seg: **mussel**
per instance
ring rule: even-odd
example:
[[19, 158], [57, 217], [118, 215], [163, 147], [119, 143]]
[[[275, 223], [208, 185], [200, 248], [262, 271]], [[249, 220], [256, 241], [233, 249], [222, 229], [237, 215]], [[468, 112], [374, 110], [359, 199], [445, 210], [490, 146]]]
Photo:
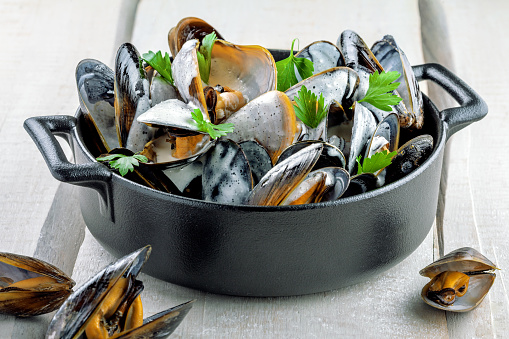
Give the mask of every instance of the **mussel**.
[[47, 330], [46, 338], [79, 338], [83, 333], [88, 338], [164, 338], [171, 334], [184, 318], [192, 307], [193, 300], [159, 313], [144, 320], [140, 294], [143, 289], [143, 283], [136, 278], [151, 251], [151, 246], [146, 246], [122, 258], [108, 266], [76, 290], [62, 305], [54, 316]]
[[59, 307], [72, 292], [72, 288], [76, 283], [58, 268], [46, 262], [33, 258], [21, 255], [9, 253], [0, 253], [0, 313], [9, 314], [24, 317], [39, 315], [53, 311]]
[[418, 273], [431, 279], [422, 289], [421, 296], [427, 304], [436, 308], [449, 311], [460, 312], [470, 311], [479, 305], [487, 294], [493, 283], [496, 276], [494, 272], [497, 268], [493, 263], [475, 249], [468, 247], [464, 247], [451, 252], [424, 268]]

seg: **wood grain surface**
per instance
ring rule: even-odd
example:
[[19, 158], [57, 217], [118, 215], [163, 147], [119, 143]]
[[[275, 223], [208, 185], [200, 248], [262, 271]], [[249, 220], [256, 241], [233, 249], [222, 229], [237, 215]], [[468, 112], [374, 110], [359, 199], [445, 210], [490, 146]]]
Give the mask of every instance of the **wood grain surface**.
[[[72, 276], [78, 286], [115, 259], [89, 233], [82, 219], [74, 186], [59, 183], [50, 174], [39, 152], [22, 127], [23, 121], [30, 116], [61, 114], [73, 115], [78, 103], [74, 73], [77, 63], [84, 58], [98, 59], [111, 66], [120, 42], [131, 41], [142, 53], [149, 50], [169, 51], [166, 33], [184, 16], [197, 16], [209, 22], [230, 41], [239, 44], [258, 44], [270, 48], [289, 48], [292, 40], [297, 37], [302, 47], [316, 40], [335, 41], [343, 29], [354, 29], [370, 45], [387, 33], [393, 35], [412, 63], [438, 62], [450, 68], [484, 97], [491, 110], [485, 119], [459, 132], [449, 140], [436, 227], [413, 254], [392, 269], [361, 284], [333, 291], [304, 296], [277, 298], [244, 298], [215, 295], [171, 284], [142, 274], [145, 289], [142, 295], [146, 317], [190, 299], [196, 299], [194, 307], [172, 337], [197, 338], [321, 338], [354, 337], [390, 338], [397, 337], [426, 338], [504, 337], [509, 331], [508, 277], [504, 270], [508, 263], [509, 225], [509, 180], [506, 173], [509, 163], [505, 154], [509, 112], [504, 96], [509, 87], [504, 60], [509, 49], [504, 42], [509, 28], [509, 4], [502, 0], [487, 2], [451, 0], [391, 0], [381, 3], [373, 0], [351, 1], [278, 1], [262, 0], [245, 3], [234, 1], [166, 1], [162, 0], [66, 1], [5, 0], [0, 3], [0, 45], [4, 47], [0, 59], [5, 66], [0, 87], [0, 146], [7, 160], [0, 162], [1, 251], [34, 256], [53, 263]], [[427, 279], [419, 276], [418, 271], [434, 260], [438, 253], [465, 246], [476, 247], [501, 268], [490, 294], [479, 308], [466, 314], [451, 314], [431, 308], [421, 301], [419, 294]], [[51, 315], [27, 319], [0, 315], [0, 338], [42, 338]], [[439, 89], [430, 85], [427, 91], [437, 105], [444, 108], [455, 104]]]

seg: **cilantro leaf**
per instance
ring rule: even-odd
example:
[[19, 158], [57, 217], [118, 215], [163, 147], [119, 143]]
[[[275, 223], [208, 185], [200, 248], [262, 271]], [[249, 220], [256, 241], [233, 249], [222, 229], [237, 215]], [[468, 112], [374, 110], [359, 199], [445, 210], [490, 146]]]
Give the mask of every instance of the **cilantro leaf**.
[[324, 105], [324, 98], [322, 93], [320, 93], [320, 97], [318, 99], [316, 94], [315, 94], [309, 90], [303, 85], [298, 93], [298, 97], [294, 97], [296, 104], [294, 105], [296, 116], [303, 122], [308, 126], [315, 129], [326, 116], [328, 111], [328, 107]]
[[285, 91], [292, 86], [298, 83], [298, 80], [295, 73], [295, 67], [297, 68], [298, 72], [302, 79], [305, 79], [313, 75], [314, 68], [313, 64], [310, 60], [303, 58], [296, 58], [293, 54], [293, 47], [296, 39], [292, 40], [292, 44], [289, 57], [280, 61], [276, 62], [277, 74], [277, 90], [284, 92]]
[[197, 53], [199, 69], [202, 80], [206, 83], [208, 83], [210, 74], [211, 60], [211, 56], [212, 48], [214, 44], [217, 39], [216, 33], [212, 32], [203, 38], [201, 44]]
[[371, 157], [365, 158], [362, 165], [361, 160], [362, 156], [360, 154], [356, 160], [358, 164], [358, 174], [367, 173], [372, 173], [374, 174], [384, 168], [391, 164], [392, 158], [397, 154], [397, 150], [390, 153], [386, 150], [373, 154]]
[[192, 116], [195, 122], [195, 124], [198, 128], [201, 131], [209, 134], [211, 138], [216, 139], [229, 133], [234, 131], [234, 127], [233, 123], [226, 123], [215, 125], [210, 122], [206, 121], [203, 117], [203, 115], [200, 109], [193, 109]]
[[375, 72], [369, 75], [369, 87], [365, 97], [358, 102], [367, 102], [376, 107], [385, 111], [392, 111], [391, 105], [397, 105], [402, 99], [398, 96], [390, 93], [399, 87], [400, 82], [393, 82], [400, 77], [400, 73], [396, 71], [384, 72], [381, 73]]
[[171, 68], [171, 63], [170, 58], [167, 52], [165, 54], [163, 58], [161, 50], [156, 53], [150, 51], [142, 55], [143, 59], [158, 72], [161, 76], [172, 84], [174, 84]]
[[139, 154], [135, 154], [132, 156], [128, 156], [121, 154], [111, 154], [106, 156], [97, 158], [98, 161], [102, 161], [107, 162], [110, 167], [114, 169], [117, 169], [122, 176], [125, 176], [129, 171], [134, 172], [134, 166], [139, 166], [139, 162], [147, 163], [148, 159], [144, 156]]

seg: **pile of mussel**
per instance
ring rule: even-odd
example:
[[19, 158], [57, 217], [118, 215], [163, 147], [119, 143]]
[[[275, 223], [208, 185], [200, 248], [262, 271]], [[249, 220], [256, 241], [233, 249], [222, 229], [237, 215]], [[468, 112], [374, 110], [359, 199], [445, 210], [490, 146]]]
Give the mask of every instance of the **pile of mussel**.
[[[171, 66], [174, 85], [167, 81], [143, 60], [133, 44], [125, 43], [118, 50], [114, 71], [98, 61], [89, 59], [81, 61], [77, 67], [76, 76], [81, 108], [89, 129], [87, 146], [95, 157], [108, 153], [143, 154], [150, 160], [127, 175], [129, 179], [169, 193], [220, 203], [260, 205], [290, 205], [329, 201], [365, 192], [400, 179], [425, 161], [433, 149], [433, 137], [421, 132], [424, 121], [422, 97], [410, 64], [405, 55], [391, 36], [386, 36], [369, 48], [358, 34], [352, 31], [344, 31], [335, 43], [317, 41], [303, 48], [294, 56], [312, 61], [315, 73], [283, 92], [277, 90], [277, 70], [273, 55], [265, 47], [236, 45], [225, 40], [212, 26], [199, 18], [183, 18], [168, 34], [169, 45], [173, 60]], [[370, 73], [398, 70], [400, 85], [394, 93], [404, 99], [387, 112], [364, 102], [359, 103], [368, 90]], [[293, 100], [303, 85], [323, 97], [329, 113], [316, 128], [310, 128], [296, 117]], [[357, 157], [367, 158], [380, 151], [397, 152], [389, 166], [374, 173], [357, 173]], [[218, 38], [212, 47], [210, 74], [207, 84], [201, 78], [197, 55], [201, 38], [214, 31]], [[215, 140], [195, 126], [190, 114], [198, 108], [206, 120], [215, 124], [233, 123], [234, 131]], [[400, 129], [408, 130], [406, 142], [400, 146]], [[296, 78], [302, 79], [296, 69]]]

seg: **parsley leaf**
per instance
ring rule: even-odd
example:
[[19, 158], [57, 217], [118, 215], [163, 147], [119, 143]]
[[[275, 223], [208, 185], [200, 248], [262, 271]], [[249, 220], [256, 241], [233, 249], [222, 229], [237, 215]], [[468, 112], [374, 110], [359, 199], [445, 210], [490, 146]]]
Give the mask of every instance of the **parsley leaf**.
[[212, 48], [214, 44], [217, 39], [216, 33], [212, 32], [203, 38], [197, 54], [200, 74], [202, 79], [205, 83], [208, 83], [210, 74], [211, 60], [211, 56]]
[[296, 104], [294, 105], [296, 116], [303, 122], [308, 126], [315, 129], [326, 116], [328, 111], [328, 107], [324, 105], [324, 98], [322, 93], [320, 93], [320, 97], [318, 99], [316, 94], [315, 94], [309, 90], [303, 85], [298, 93], [298, 97], [294, 97]]
[[402, 99], [398, 96], [390, 93], [399, 87], [400, 82], [393, 82], [400, 77], [400, 73], [396, 71], [384, 72], [381, 73], [375, 72], [369, 75], [369, 87], [365, 97], [358, 102], [367, 102], [380, 109], [386, 111], [391, 111], [392, 109], [389, 105], [397, 105]]
[[195, 122], [195, 124], [198, 128], [201, 131], [209, 134], [211, 138], [216, 139], [229, 133], [234, 131], [234, 127], [233, 123], [226, 123], [215, 125], [210, 122], [206, 121], [203, 117], [203, 115], [200, 109], [193, 109], [192, 116]]
[[390, 153], [386, 150], [373, 154], [371, 157], [365, 158], [362, 165], [361, 160], [362, 156], [360, 154], [356, 160], [358, 164], [358, 174], [367, 173], [372, 173], [374, 174], [384, 168], [391, 164], [392, 158], [397, 154], [397, 150]]
[[171, 63], [170, 58], [167, 52], [165, 54], [163, 58], [161, 50], [156, 53], [150, 51], [142, 55], [143, 59], [158, 72], [161, 76], [172, 84], [174, 84], [171, 68]]
[[139, 154], [135, 154], [132, 156], [128, 156], [121, 154], [111, 154], [106, 156], [97, 158], [98, 161], [102, 161], [107, 162], [110, 167], [114, 169], [117, 169], [122, 176], [125, 176], [129, 171], [134, 172], [134, 166], [139, 166], [139, 162], [147, 163], [148, 159], [144, 156]]
[[277, 90], [283, 92], [292, 86], [298, 83], [298, 80], [295, 74], [295, 67], [296, 67], [302, 79], [305, 79], [313, 75], [314, 68], [313, 64], [310, 60], [303, 58], [296, 58], [293, 54], [293, 47], [296, 39], [292, 40], [292, 44], [289, 57], [280, 61], [276, 62], [277, 74]]

